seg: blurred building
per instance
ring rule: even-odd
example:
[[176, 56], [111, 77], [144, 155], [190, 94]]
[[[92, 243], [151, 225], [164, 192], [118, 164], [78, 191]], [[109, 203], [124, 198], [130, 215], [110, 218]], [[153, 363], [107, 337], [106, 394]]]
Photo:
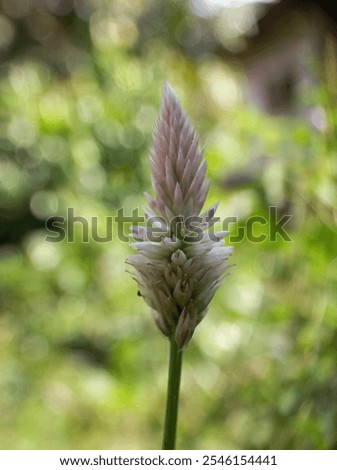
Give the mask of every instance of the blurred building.
[[320, 83], [326, 72], [326, 60], [336, 60], [337, 42], [337, 15], [334, 3], [328, 0], [282, 0], [265, 6], [263, 14], [258, 20], [255, 34], [250, 37], [246, 37], [246, 48], [235, 56], [243, 66], [247, 78], [249, 99], [259, 108], [272, 114], [284, 114], [307, 117], [318, 128], [323, 125], [318, 111], [312, 109], [307, 101], [308, 96], [307, 92]]

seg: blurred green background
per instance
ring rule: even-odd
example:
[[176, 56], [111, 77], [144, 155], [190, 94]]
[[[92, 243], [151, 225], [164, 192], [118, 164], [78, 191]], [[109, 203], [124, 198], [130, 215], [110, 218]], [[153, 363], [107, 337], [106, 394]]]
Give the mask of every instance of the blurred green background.
[[[240, 45], [245, 32], [240, 25], [256, 21], [256, 12], [251, 4], [232, 9], [207, 8], [211, 2], [160, 0], [1, 0], [0, 15], [0, 352], [0, 448], [5, 449], [154, 449], [160, 446], [165, 402], [168, 344], [158, 331], [126, 268], [125, 259], [133, 250], [115, 237], [111, 243], [82, 243], [79, 235], [73, 243], [46, 243], [45, 221], [49, 216], [66, 215], [67, 207], [74, 207], [76, 215], [99, 218], [99, 229], [104, 235], [106, 216], [114, 216], [119, 206], [129, 211], [144, 204], [143, 191], [150, 190], [149, 150], [164, 81], [169, 80], [200, 134], [209, 166], [208, 175], [212, 182], [208, 205], [220, 200], [219, 216], [239, 216], [239, 223], [230, 227], [233, 233], [252, 215], [268, 216], [268, 206], [277, 206], [280, 213], [294, 216], [286, 227], [292, 242], [234, 242], [233, 267], [185, 353], [177, 448], [196, 449], [331, 449], [337, 448], [337, 277], [336, 198], [337, 157], [336, 66], [330, 55], [324, 54], [316, 83], [298, 98], [304, 107], [318, 109], [324, 120], [319, 130], [303, 115], [272, 115], [258, 109], [249, 101], [244, 70], [222, 55]], [[227, 24], [240, 26], [226, 36], [222, 34]]]

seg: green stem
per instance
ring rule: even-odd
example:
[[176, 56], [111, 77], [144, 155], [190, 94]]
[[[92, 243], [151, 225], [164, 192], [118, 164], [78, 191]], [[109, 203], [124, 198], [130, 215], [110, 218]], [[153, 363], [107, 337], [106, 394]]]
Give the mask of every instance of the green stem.
[[182, 351], [180, 351], [174, 337], [170, 341], [170, 353], [169, 366], [168, 381], [167, 396], [165, 420], [163, 442], [163, 450], [175, 450], [176, 431], [178, 411], [180, 382], [182, 365]]

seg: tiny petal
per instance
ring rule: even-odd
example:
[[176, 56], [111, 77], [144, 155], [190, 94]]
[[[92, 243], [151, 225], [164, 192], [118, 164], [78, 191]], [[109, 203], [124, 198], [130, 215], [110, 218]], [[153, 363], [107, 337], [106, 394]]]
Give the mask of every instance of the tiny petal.
[[175, 339], [178, 345], [182, 349], [186, 349], [198, 323], [197, 311], [192, 303], [187, 307], [185, 307], [181, 314], [176, 328], [175, 335]]
[[183, 307], [187, 305], [189, 302], [191, 298], [193, 290], [192, 286], [193, 286], [192, 280], [191, 279], [187, 282], [180, 279], [175, 287], [173, 291], [173, 297], [179, 307]]
[[182, 271], [180, 267], [176, 265], [168, 264], [167, 268], [166, 268], [164, 273], [165, 279], [168, 284], [173, 290], [174, 288], [182, 277]]
[[187, 259], [186, 254], [181, 250], [179, 249], [173, 253], [171, 257], [171, 259], [172, 263], [178, 266], [183, 266]]

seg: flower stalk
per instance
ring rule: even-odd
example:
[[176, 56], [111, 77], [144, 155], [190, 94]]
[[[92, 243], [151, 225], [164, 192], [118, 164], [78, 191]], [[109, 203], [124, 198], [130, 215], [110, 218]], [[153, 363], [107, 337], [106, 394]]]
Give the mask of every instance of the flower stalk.
[[170, 350], [169, 367], [168, 378], [167, 397], [164, 427], [163, 443], [162, 448], [164, 450], [174, 450], [175, 448], [177, 423], [179, 402], [179, 397], [181, 373], [182, 367], [183, 353], [179, 348], [174, 338], [170, 339]]

